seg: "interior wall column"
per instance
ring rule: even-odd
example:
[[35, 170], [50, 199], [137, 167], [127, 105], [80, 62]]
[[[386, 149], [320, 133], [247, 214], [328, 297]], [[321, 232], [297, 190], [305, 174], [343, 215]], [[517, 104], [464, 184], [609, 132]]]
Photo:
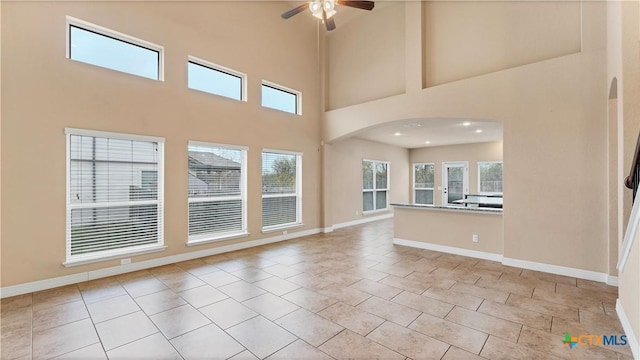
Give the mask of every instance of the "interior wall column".
[[407, 1], [405, 4], [405, 92], [408, 93], [420, 91], [423, 89], [423, 43], [423, 1]]

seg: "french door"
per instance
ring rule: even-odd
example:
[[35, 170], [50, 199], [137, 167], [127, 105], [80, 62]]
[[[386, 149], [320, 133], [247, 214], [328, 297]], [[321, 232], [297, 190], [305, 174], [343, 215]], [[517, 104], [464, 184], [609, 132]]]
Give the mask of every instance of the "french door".
[[469, 193], [468, 182], [468, 162], [443, 162], [442, 201], [443, 206], [461, 206], [465, 205], [460, 201], [464, 199], [464, 195]]

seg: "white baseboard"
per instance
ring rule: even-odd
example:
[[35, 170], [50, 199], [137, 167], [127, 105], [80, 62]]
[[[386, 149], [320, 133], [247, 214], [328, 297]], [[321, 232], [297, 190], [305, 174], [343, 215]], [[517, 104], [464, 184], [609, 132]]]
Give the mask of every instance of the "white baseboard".
[[605, 273], [573, 268], [562, 266], [543, 263], [529, 261], [509, 258], [505, 257], [502, 262], [504, 265], [517, 267], [532, 270], [577, 278], [601, 282], [609, 284], [609, 280], [615, 278], [617, 284], [617, 277], [612, 277]]
[[391, 218], [394, 216], [393, 213], [390, 213], [382, 215], [365, 217], [361, 219], [345, 222], [333, 225], [332, 229], [338, 229], [362, 224], [376, 221]]
[[320, 229], [309, 230], [255, 240], [234, 244], [169, 256], [112, 267], [75, 274], [4, 287], [0, 288], [0, 298], [10, 297], [27, 293], [45, 290], [53, 288], [105, 277], [151, 268], [218, 254], [279, 242], [296, 238], [320, 233]]
[[619, 281], [618, 283], [618, 278], [617, 276], [607, 275], [607, 279], [606, 284], [612, 286], [618, 287]]
[[329, 233], [333, 232], [334, 228], [332, 225], [331, 227], [327, 227], [322, 229], [322, 233]]
[[616, 312], [620, 321], [627, 338], [627, 340], [631, 349], [634, 359], [640, 359], [640, 345], [638, 341], [638, 338], [634, 332], [632, 327], [619, 299], [617, 299], [616, 304]]
[[500, 262], [503, 257], [501, 254], [492, 253], [447, 246], [443, 245], [422, 242], [418, 241], [395, 238], [393, 240], [394, 244], [441, 252], [488, 260]]

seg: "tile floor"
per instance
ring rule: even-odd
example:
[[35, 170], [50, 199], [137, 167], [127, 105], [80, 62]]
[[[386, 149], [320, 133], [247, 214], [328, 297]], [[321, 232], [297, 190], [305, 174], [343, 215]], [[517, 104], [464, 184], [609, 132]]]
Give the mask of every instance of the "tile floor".
[[386, 220], [295, 240], [189, 261], [1, 300], [1, 341], [0, 358], [5, 359], [347, 359], [604, 359], [632, 359], [629, 346], [578, 346], [571, 350], [562, 342], [563, 334], [620, 334], [622, 329], [615, 312], [617, 289], [600, 283], [504, 266], [499, 263], [401, 246], [392, 245], [392, 221]]

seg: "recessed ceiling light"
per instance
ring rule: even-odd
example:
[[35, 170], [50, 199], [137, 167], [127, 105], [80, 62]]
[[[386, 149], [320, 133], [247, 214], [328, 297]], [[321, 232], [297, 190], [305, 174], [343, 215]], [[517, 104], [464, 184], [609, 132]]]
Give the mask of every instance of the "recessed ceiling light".
[[462, 125], [466, 127], [471, 125], [471, 122], [467, 121], [463, 122]]
[[429, 144], [432, 142], [429, 141], [425, 141], [425, 144]]
[[484, 131], [481, 129], [477, 129], [476, 128], [475, 133], [481, 133]]
[[394, 136], [399, 136], [402, 134], [400, 132], [396, 132], [395, 134], [394, 132]]

